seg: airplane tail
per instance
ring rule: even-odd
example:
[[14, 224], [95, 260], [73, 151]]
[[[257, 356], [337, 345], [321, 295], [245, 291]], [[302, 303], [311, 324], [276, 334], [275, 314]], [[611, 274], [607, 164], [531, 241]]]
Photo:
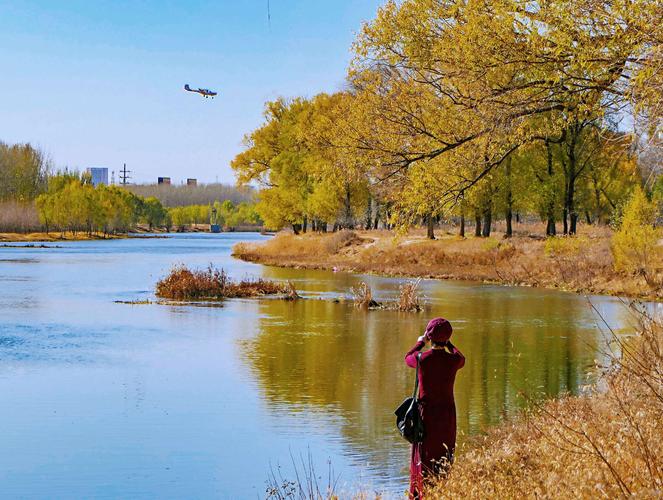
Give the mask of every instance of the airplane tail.
[[185, 90], [190, 91], [191, 91], [190, 86], [189, 88], [189, 84], [185, 84], [184, 87]]

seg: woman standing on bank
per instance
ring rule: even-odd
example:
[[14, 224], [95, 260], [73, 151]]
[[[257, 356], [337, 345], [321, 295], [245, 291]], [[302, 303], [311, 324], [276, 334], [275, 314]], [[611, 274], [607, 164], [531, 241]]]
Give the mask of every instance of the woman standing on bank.
[[406, 354], [405, 361], [409, 367], [415, 368], [417, 363], [417, 355], [430, 340], [432, 349], [421, 353], [419, 364], [419, 393], [422, 417], [425, 430], [424, 441], [413, 445], [410, 470], [410, 498], [421, 498], [424, 481], [429, 476], [448, 469], [452, 462], [456, 439], [456, 413], [453, 389], [456, 372], [465, 365], [465, 356], [449, 341], [453, 330], [450, 324], [445, 318], [435, 318], [428, 323], [425, 333], [418, 340], [417, 344]]

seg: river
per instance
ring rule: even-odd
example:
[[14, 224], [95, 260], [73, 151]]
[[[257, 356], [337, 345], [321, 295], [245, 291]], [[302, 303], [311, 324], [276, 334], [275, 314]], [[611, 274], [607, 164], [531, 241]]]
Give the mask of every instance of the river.
[[[293, 461], [310, 460], [325, 487], [330, 463], [341, 493], [359, 488], [399, 495], [407, 486], [408, 445], [395, 432], [393, 409], [412, 391], [413, 373], [403, 362], [404, 353], [413, 345], [431, 316], [442, 315], [452, 320], [455, 343], [467, 357], [467, 365], [457, 374], [456, 395], [460, 441], [518, 413], [531, 400], [566, 392], [576, 393], [593, 380], [593, 364], [603, 357], [604, 337], [585, 297], [556, 291], [428, 280], [421, 283], [429, 307], [424, 314], [355, 310], [350, 303], [321, 300], [346, 295], [361, 279], [369, 282], [379, 299], [394, 297], [402, 280], [331, 272], [271, 268], [235, 260], [229, 254], [234, 242], [264, 239], [259, 234], [177, 234], [169, 238], [49, 243], [60, 248], [0, 248], [0, 496], [15, 498], [263, 498], [270, 471], [294, 479]], [[114, 302], [153, 299], [154, 284], [177, 262], [200, 268], [213, 263], [237, 278], [253, 276], [292, 281], [308, 301], [230, 300], [212, 306], [194, 305], [123, 304]], [[618, 299], [593, 296], [592, 301], [615, 330], [629, 332], [629, 319]]]

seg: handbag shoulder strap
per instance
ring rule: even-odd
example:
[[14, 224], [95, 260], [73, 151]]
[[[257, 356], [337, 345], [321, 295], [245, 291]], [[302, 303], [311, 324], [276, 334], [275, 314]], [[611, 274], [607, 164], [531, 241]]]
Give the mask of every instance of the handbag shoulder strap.
[[416, 357], [417, 361], [415, 371], [415, 380], [413, 398], [416, 402], [418, 398], [418, 392], [419, 380], [418, 376], [419, 370], [419, 366], [421, 354], [421, 352], [419, 352]]

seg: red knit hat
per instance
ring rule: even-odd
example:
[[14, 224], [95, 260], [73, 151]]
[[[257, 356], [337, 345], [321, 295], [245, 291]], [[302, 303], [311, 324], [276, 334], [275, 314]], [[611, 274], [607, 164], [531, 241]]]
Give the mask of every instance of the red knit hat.
[[430, 340], [437, 343], [443, 343], [449, 340], [453, 330], [451, 325], [448, 320], [440, 317], [431, 320], [428, 324], [426, 328], [425, 334], [428, 338]]

